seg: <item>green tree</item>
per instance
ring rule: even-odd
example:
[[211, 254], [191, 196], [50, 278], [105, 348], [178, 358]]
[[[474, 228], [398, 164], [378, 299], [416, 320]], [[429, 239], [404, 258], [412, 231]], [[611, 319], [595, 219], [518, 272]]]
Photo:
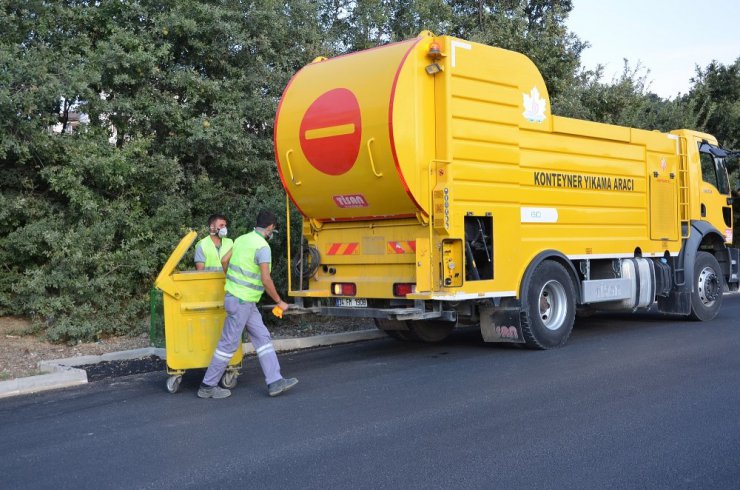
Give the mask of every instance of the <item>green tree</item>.
[[609, 82], [603, 81], [603, 67], [599, 66], [594, 70], [580, 70], [575, 82], [563, 91], [553, 105], [553, 112], [559, 115], [607, 123], [653, 130], [669, 131], [674, 129], [696, 127], [696, 120], [691, 110], [692, 103], [684, 99], [666, 100], [648, 91], [649, 71], [640, 65], [633, 67], [625, 59], [622, 74]]
[[[0, 314], [30, 314], [52, 339], [65, 340], [142, 330], [148, 288], [169, 253], [187, 228], [203, 226], [209, 213], [224, 212], [232, 218], [232, 234], [249, 230], [259, 207], [271, 207], [280, 215], [285, 203], [272, 155], [272, 124], [277, 102], [290, 76], [325, 48], [318, 25], [316, 5], [309, 1], [216, 2], [194, 1], [41, 2], [30, 1], [0, 2], [0, 188], [0, 258], [4, 268], [0, 281]], [[71, 133], [55, 133], [51, 127], [70, 128], [74, 113], [83, 115], [83, 122]], [[285, 256], [280, 246], [274, 256]], [[276, 277], [286, 276], [277, 266]]]
[[516, 51], [527, 55], [537, 66], [544, 78], [551, 98], [556, 100], [562, 91], [573, 84], [580, 64], [580, 54], [588, 45], [567, 29], [566, 20], [573, 7], [571, 0], [506, 0], [502, 1], [482, 0], [453, 0], [449, 2], [452, 12], [450, 34], [486, 44]]
[[529, 56], [539, 68], [547, 84], [551, 97], [557, 98], [560, 92], [573, 83], [580, 64], [580, 54], [587, 45], [566, 28], [565, 20], [573, 7], [571, 0], [507, 0], [503, 1], [483, 0], [323, 0], [320, 9], [321, 24], [332, 47], [331, 55], [365, 49], [390, 42], [411, 38], [423, 30], [429, 30], [437, 34], [446, 34], [521, 52]]
[[740, 148], [740, 57], [735, 62], [727, 66], [712, 60], [704, 69], [697, 67], [696, 75], [692, 80], [692, 87], [686, 98], [694, 103], [698, 125], [701, 129], [714, 135], [726, 146], [732, 148]]

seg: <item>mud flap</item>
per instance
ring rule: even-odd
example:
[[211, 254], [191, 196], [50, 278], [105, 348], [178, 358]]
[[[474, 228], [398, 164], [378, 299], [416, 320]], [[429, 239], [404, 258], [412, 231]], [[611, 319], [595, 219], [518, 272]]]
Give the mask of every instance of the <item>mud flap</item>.
[[513, 298], [506, 298], [501, 300], [499, 306], [489, 303], [479, 306], [480, 322], [481, 333], [484, 341], [487, 342], [524, 343], [525, 341], [521, 327], [521, 306], [520, 301]]
[[691, 291], [681, 291], [673, 289], [667, 297], [659, 296], [657, 299], [659, 313], [672, 314], [687, 315], [691, 313]]

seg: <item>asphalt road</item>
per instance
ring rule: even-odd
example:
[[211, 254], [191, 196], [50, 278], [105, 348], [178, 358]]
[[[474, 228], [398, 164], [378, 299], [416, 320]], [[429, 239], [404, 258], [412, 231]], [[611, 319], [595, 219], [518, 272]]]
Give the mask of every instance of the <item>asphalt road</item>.
[[477, 331], [460, 331], [443, 344], [407, 344], [387, 339], [281, 355], [284, 375], [300, 377], [300, 384], [292, 391], [275, 399], [267, 397], [258, 367], [252, 357], [230, 399], [202, 401], [195, 396], [199, 372], [186, 377], [178, 395], [165, 392], [165, 373], [153, 373], [92, 383], [82, 387], [0, 401], [0, 488], [402, 488], [738, 488], [740, 481], [740, 294], [729, 295], [719, 318], [705, 324], [653, 316], [580, 319], [566, 348], [548, 351], [532, 351], [483, 343]]

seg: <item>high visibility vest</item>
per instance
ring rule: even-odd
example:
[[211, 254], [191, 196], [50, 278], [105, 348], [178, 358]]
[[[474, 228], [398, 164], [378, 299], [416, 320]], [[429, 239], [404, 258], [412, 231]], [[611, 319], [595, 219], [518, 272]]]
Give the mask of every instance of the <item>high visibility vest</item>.
[[232, 249], [233, 244], [233, 240], [226, 238], [221, 238], [221, 247], [217, 249], [213, 241], [209, 235], [198, 242], [197, 246], [200, 246], [205, 256], [205, 271], [223, 271], [221, 259], [228, 251]]
[[[225, 291], [244, 301], [255, 303], [259, 301], [264, 291], [264, 287], [261, 280], [260, 268], [255, 262], [255, 256], [257, 251], [265, 246], [269, 247], [267, 241], [258, 232], [254, 231], [237, 238], [233, 245], [231, 258], [226, 272]], [[269, 265], [271, 271], [271, 261]]]

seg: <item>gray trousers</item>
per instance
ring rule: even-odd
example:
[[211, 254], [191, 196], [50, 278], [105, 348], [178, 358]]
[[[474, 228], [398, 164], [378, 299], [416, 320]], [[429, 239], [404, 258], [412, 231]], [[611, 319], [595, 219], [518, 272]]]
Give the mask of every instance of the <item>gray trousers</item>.
[[264, 324], [260, 313], [255, 303], [244, 302], [228, 293], [225, 297], [224, 306], [227, 314], [219, 341], [202, 383], [209, 386], [217, 385], [227, 366], [229, 361], [241, 346], [241, 339], [245, 324], [252, 343], [254, 347], [267, 384], [272, 383], [282, 378], [279, 363], [271, 340], [271, 336]]

